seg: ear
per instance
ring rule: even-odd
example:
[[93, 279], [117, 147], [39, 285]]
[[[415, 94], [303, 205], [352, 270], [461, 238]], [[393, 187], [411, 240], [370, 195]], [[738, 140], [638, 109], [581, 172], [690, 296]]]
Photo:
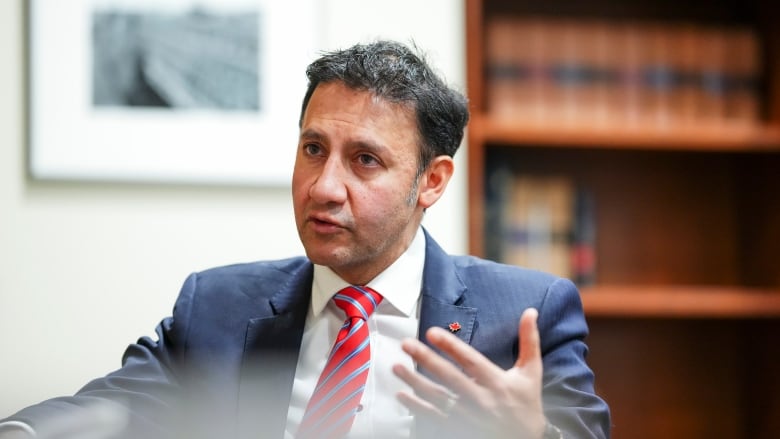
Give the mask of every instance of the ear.
[[434, 158], [423, 173], [420, 179], [418, 197], [418, 205], [425, 209], [434, 204], [441, 196], [444, 192], [454, 172], [454, 162], [451, 156], [442, 155]]

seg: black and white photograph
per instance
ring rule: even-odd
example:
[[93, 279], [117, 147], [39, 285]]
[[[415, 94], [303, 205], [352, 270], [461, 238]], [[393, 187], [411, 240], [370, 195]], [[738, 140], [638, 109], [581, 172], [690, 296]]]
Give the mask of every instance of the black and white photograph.
[[158, 107], [176, 109], [199, 109], [259, 111], [259, 11], [223, 13], [194, 6], [190, 10], [179, 13], [161, 13], [153, 11], [127, 11], [116, 9], [95, 10], [92, 14], [92, 33], [93, 73], [92, 88], [93, 104], [97, 107]]
[[257, 185], [288, 185], [293, 155], [279, 145], [293, 145], [297, 140], [297, 115], [306, 81], [304, 67], [315, 54], [314, 0], [275, 2], [268, 0], [176, 0], [172, 1], [80, 0], [61, 2], [54, 0], [31, 0], [29, 7], [29, 167], [32, 178], [55, 180]]

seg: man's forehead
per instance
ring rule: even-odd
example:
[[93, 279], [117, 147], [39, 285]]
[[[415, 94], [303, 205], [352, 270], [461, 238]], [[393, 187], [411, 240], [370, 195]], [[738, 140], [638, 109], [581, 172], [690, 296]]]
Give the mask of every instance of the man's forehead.
[[328, 81], [322, 82], [317, 85], [313, 91], [313, 93], [324, 87], [333, 88], [340, 88], [351, 93], [369, 96], [373, 102], [387, 105], [393, 107], [397, 110], [415, 111], [417, 103], [413, 100], [405, 100], [392, 96], [388, 93], [383, 93], [378, 89], [348, 83], [339, 79], [335, 79]]
[[342, 82], [332, 82], [319, 85], [314, 91], [304, 114], [304, 118], [314, 112], [319, 116], [324, 113], [335, 115], [339, 114], [347, 118], [356, 117], [406, 119], [414, 122], [414, 114], [408, 105], [389, 100], [367, 89], [351, 88]]

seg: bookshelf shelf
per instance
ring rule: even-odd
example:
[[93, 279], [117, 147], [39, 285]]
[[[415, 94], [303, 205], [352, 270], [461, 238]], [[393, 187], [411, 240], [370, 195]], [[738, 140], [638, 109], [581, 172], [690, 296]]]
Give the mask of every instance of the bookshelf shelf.
[[590, 318], [684, 318], [727, 319], [780, 318], [780, 290], [733, 287], [687, 286], [660, 286], [612, 285], [581, 288], [581, 295], [586, 315]]
[[484, 143], [530, 145], [552, 147], [562, 147], [636, 149], [722, 151], [780, 151], [780, 127], [734, 125], [720, 124], [665, 128], [618, 125], [556, 125], [536, 123], [529, 123], [505, 117], [476, 114], [471, 124], [472, 138], [479, 138]]
[[[613, 439], [673, 437], [699, 438], [716, 437], [742, 438], [773, 437], [780, 428], [780, 375], [776, 371], [780, 358], [776, 338], [780, 331], [780, 143], [780, 3], [773, 0], [627, 0], [619, 2], [600, 0], [564, 1], [466, 0], [466, 74], [472, 117], [468, 132], [469, 251], [474, 254], [524, 266], [541, 223], [547, 222], [549, 261], [576, 260], [563, 275], [578, 282], [590, 330], [588, 361], [596, 374], [596, 388], [612, 407]], [[560, 204], [543, 201], [562, 196], [580, 206], [560, 216]], [[564, 189], [550, 190], [552, 182], [564, 182]], [[709, 88], [714, 77], [723, 87]]]

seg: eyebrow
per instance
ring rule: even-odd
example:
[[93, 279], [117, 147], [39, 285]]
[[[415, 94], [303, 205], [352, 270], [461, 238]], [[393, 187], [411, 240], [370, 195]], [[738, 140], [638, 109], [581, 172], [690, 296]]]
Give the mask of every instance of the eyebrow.
[[[348, 146], [367, 150], [375, 153], [379, 153], [388, 149], [389, 148], [379, 143], [369, 140], [358, 139], [353, 141], [348, 141]], [[302, 140], [312, 140], [320, 142], [327, 143], [327, 136], [316, 130], [309, 128], [303, 131], [302, 131], [299, 137]]]
[[311, 129], [307, 129], [303, 131], [300, 134], [299, 138], [301, 139], [305, 139], [321, 141], [327, 140], [325, 136], [319, 132]]

